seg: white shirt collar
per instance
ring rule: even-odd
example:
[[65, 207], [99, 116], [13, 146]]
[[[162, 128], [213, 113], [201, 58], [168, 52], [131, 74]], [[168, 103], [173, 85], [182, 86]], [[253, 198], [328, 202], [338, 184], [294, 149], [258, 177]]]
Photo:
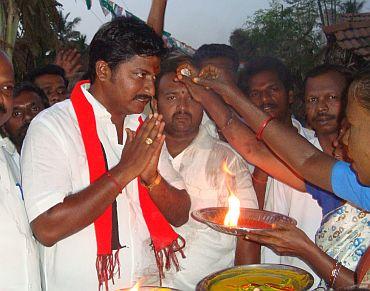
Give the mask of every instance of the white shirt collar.
[[16, 148], [15, 146], [9, 138], [7, 137], [3, 138], [0, 134], [0, 146], [6, 150], [10, 155], [14, 155], [16, 152]]
[[315, 138], [315, 133], [314, 131], [307, 128], [303, 127], [299, 121], [292, 116], [291, 118], [293, 126], [296, 128], [297, 128], [299, 134], [306, 138], [306, 139], [310, 141], [311, 140]]
[[90, 87], [90, 83], [85, 83], [81, 85], [82, 92], [83, 92], [86, 98], [93, 108], [95, 117], [104, 117], [111, 118], [111, 115], [103, 105], [88, 91]]
[[195, 147], [197, 149], [205, 148], [209, 147], [209, 144], [211, 140], [215, 139], [215, 137], [211, 136], [209, 132], [208, 131], [207, 127], [202, 124], [199, 127], [199, 131], [197, 135], [191, 143], [180, 153], [174, 158], [169, 154], [167, 155], [169, 156], [171, 161], [180, 161], [187, 151], [191, 150]]
[[[111, 119], [111, 115], [103, 105], [88, 91], [90, 87], [90, 83], [85, 83], [81, 85], [82, 92], [83, 92], [86, 98], [91, 105], [93, 109], [95, 117], [99, 117]], [[139, 118], [141, 115], [143, 122], [145, 119], [145, 115], [143, 114], [130, 114], [132, 115], [127, 115], [124, 121], [124, 127], [135, 131], [139, 125]]]

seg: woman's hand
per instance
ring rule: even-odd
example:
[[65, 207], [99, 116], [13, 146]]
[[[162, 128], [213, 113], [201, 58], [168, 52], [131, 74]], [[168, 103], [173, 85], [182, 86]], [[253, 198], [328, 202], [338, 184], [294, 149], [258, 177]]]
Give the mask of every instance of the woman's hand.
[[198, 76], [199, 72], [199, 70], [192, 64], [188, 62], [184, 62], [179, 65], [176, 70], [176, 74], [178, 79], [180, 80], [184, 77], [183, 76], [190, 78], [193, 78]]
[[228, 103], [228, 99], [235, 94], [229, 94], [238, 89], [234, 79], [232, 75], [227, 71], [217, 67], [213, 65], [207, 65], [201, 69], [197, 77], [193, 77], [192, 80], [193, 82], [206, 88], [207, 89], [211, 89], [218, 94], [222, 96], [226, 103]]
[[283, 223], [273, 224], [272, 229], [264, 230], [252, 230], [247, 234], [245, 238], [252, 241], [257, 242], [270, 248], [282, 255], [291, 255], [299, 257], [303, 254], [309, 250], [310, 246], [315, 245], [307, 236], [304, 232], [295, 226], [291, 224]]

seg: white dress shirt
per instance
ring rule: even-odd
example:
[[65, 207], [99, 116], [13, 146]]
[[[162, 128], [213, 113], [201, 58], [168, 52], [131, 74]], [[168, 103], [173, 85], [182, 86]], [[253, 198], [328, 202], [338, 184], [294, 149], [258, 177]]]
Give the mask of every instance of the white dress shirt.
[[19, 169], [14, 158], [16, 151], [14, 152], [8, 141], [0, 136], [0, 283], [0, 290], [9, 291], [32, 291], [41, 290], [39, 259], [37, 246], [32, 234], [28, 221], [22, 198], [22, 193], [19, 182]]
[[[192, 143], [182, 152], [173, 159], [164, 144], [159, 163], [159, 172], [173, 186], [183, 183], [191, 199], [191, 211], [207, 207], [228, 206], [227, 178], [222, 170], [223, 160], [227, 163], [229, 169], [236, 175], [229, 183], [233, 191], [239, 197], [242, 207], [258, 208], [257, 198], [253, 187], [249, 170], [245, 161], [227, 144], [210, 136], [207, 128], [201, 124], [199, 133]], [[185, 253], [187, 259], [180, 260], [181, 271], [167, 273], [163, 285], [185, 290], [194, 290], [197, 283], [203, 278], [211, 273], [234, 265], [236, 238], [213, 230], [207, 226], [196, 221], [190, 216], [188, 222], [175, 230], [186, 240]]]
[[[66, 100], [51, 107], [37, 115], [30, 125], [23, 145], [21, 163], [26, 208], [30, 222], [47, 210], [59, 203], [63, 202], [64, 198], [80, 191], [90, 184], [87, 160], [83, 142], [74, 110], [70, 100]], [[40, 245], [43, 274], [42, 278], [43, 288], [47, 290], [67, 291], [74, 290], [97, 290], [98, 283], [95, 265], [97, 250], [94, 223], [80, 231], [58, 242], [53, 247], [45, 247]], [[119, 239], [122, 246], [127, 246], [120, 250], [119, 255], [121, 270], [120, 278], [116, 275], [114, 285], [109, 282], [109, 290], [131, 287], [138, 280], [143, 278], [149, 280], [152, 275], [157, 276], [158, 272], [155, 262], [154, 255], [150, 247], [150, 237], [142, 214], [138, 197], [137, 180], [135, 179], [123, 189], [123, 194], [117, 197], [117, 208], [119, 231]], [[96, 119], [98, 135], [106, 154], [109, 169], [113, 167], [119, 162], [123, 148], [118, 142], [116, 130], [109, 113], [87, 90], [88, 85], [83, 85], [82, 89], [88, 101], [92, 105]], [[124, 128], [129, 128], [133, 130], [137, 129], [139, 115], [129, 115], [124, 122]], [[127, 137], [124, 129], [123, 145]]]
[[[315, 243], [315, 235], [321, 224], [322, 216], [322, 210], [315, 199], [308, 193], [300, 192], [289, 186], [269, 176], [266, 191], [264, 209], [267, 210], [280, 213], [294, 218], [297, 222], [297, 227], [304, 231], [309, 238]], [[292, 265], [303, 269], [309, 272], [314, 276], [315, 282], [314, 287], [321, 281], [315, 273], [310, 267], [297, 257], [287, 256], [280, 256], [276, 254], [271, 250], [265, 247], [261, 247], [261, 263], [272, 263]], [[321, 150], [319, 142], [313, 131], [305, 128], [296, 120], [292, 118], [293, 125], [297, 128], [298, 132], [310, 142]]]

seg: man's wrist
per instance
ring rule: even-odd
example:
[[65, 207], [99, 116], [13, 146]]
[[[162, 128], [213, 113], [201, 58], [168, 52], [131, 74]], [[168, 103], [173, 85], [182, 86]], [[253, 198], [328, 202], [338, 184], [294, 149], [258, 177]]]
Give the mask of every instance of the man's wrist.
[[160, 184], [162, 179], [161, 175], [157, 172], [156, 176], [154, 178], [147, 180], [142, 179], [140, 180], [142, 184], [143, 185], [150, 191], [155, 187], [159, 185]]

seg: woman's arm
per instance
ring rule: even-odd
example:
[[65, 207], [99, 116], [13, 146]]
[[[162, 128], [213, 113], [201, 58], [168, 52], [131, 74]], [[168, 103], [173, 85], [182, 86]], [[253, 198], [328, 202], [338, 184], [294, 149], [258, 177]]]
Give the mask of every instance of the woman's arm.
[[161, 36], [162, 36], [164, 27], [164, 23], [165, 11], [167, 3], [167, 0], [153, 0], [152, 3], [147, 22], [148, 25], [153, 28], [156, 33]]
[[[264, 143], [282, 160], [300, 176], [312, 183], [328, 191], [333, 192], [331, 185], [331, 172], [335, 159], [317, 149], [306, 140], [288, 127], [276, 120], [272, 120], [264, 129], [262, 136]], [[251, 130], [258, 132], [260, 127], [269, 116], [258, 108], [247, 98], [230, 78], [225, 77], [226, 75], [222, 70], [212, 66], [208, 66], [202, 69], [198, 78], [193, 78], [193, 82], [212, 89], [223, 98], [225, 102], [234, 108], [241, 116]], [[209, 77], [211, 74], [215, 79]]]
[[209, 115], [221, 130], [224, 136], [232, 147], [246, 160], [250, 163], [258, 167], [271, 176], [292, 187], [300, 191], [305, 192], [306, 188], [303, 180], [290, 168], [279, 159], [264, 143], [257, 140], [255, 135], [251, 129], [242, 121], [237, 117], [235, 113], [233, 115], [231, 110], [218, 94], [206, 89], [191, 82], [191, 80], [185, 77], [181, 77], [181, 81], [187, 86], [193, 98], [202, 104]]
[[332, 272], [335, 267], [339, 269], [334, 286], [330, 286], [336, 288], [354, 285], [354, 272], [342, 266], [324, 252], [309, 239], [303, 231], [293, 225], [287, 224], [278, 224], [273, 226], [273, 229], [260, 231], [250, 231], [247, 236], [247, 239], [253, 241], [266, 245], [282, 255], [286, 255], [298, 257], [308, 264], [314, 271], [330, 285], [333, 280]]

